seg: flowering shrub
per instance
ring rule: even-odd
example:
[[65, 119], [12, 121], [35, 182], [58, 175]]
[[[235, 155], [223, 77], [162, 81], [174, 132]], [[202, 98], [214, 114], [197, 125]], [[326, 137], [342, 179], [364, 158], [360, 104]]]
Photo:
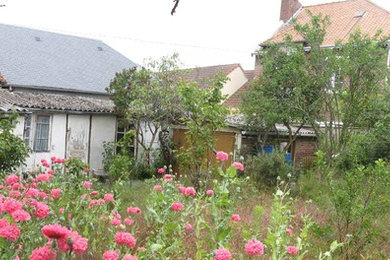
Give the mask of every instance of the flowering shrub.
[[[234, 229], [240, 228], [244, 219], [238, 214], [236, 206], [244, 179], [237, 176], [237, 170], [243, 169], [243, 165], [234, 164], [224, 171], [219, 167], [218, 174], [212, 182], [213, 186], [203, 190], [183, 186], [174, 174], [161, 174], [151, 181], [150, 190], [142, 209], [134, 205], [125, 205], [121, 200], [121, 192], [130, 192], [124, 190], [122, 182], [117, 182], [107, 190], [88, 178], [85, 167], [68, 167], [69, 171], [63, 168], [65, 160], [52, 158], [50, 163], [42, 159], [41, 171], [24, 179], [14, 173], [1, 180], [0, 199], [0, 259], [72, 259], [80, 255], [94, 259], [122, 259], [126, 260], [147, 259], [212, 259], [219, 260], [242, 259], [248, 256], [257, 256], [264, 255], [272, 259], [302, 259], [310, 249], [306, 241], [311, 221], [303, 217], [305, 225], [300, 231], [291, 228], [292, 216], [292, 202], [287, 199], [289, 190], [278, 189], [274, 196], [271, 218], [267, 233], [263, 235], [257, 225], [262, 222], [258, 219], [252, 223], [251, 233], [248, 231], [240, 249], [232, 247]], [[320, 254], [320, 259], [325, 259], [341, 245], [336, 243], [327, 254]], [[257, 209], [257, 218], [261, 215], [261, 210]]]

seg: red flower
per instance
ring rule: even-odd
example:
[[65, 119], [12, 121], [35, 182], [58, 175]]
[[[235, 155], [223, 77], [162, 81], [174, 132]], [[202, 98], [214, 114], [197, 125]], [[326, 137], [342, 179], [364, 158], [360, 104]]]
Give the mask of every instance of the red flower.
[[178, 202], [174, 202], [176, 203], [173, 203], [171, 207], [173, 211], [179, 211], [183, 210], [184, 207], [182, 203]]
[[56, 251], [52, 250], [47, 247], [40, 247], [42, 248], [37, 248], [33, 250], [32, 254], [30, 256], [30, 260], [55, 260], [56, 258]]
[[71, 231], [57, 223], [56, 224], [50, 225], [45, 225], [41, 230], [42, 234], [46, 237], [50, 239], [57, 239], [65, 237]]
[[136, 240], [130, 233], [126, 232], [117, 232], [115, 236], [115, 242], [120, 245], [125, 245], [130, 248], [132, 248], [135, 246], [136, 242]]

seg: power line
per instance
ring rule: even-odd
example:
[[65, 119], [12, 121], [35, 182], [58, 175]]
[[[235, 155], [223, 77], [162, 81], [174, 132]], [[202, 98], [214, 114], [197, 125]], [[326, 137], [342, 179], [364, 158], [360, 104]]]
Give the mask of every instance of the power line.
[[[181, 47], [190, 48], [204, 49], [221, 51], [228, 52], [233, 52], [245, 54], [251, 54], [246, 51], [227, 48], [222, 48], [210, 46], [195, 45], [179, 43], [150, 40], [141, 39], [127, 36], [113, 35], [100, 34], [88, 33], [82, 33], [73, 31], [65, 30], [60, 30], [51, 28], [43, 27], [36, 27], [32, 28], [30, 27], [28, 28], [55, 32], [59, 33], [70, 34], [83, 37], [98, 38], [107, 38], [123, 40], [139, 42], [146, 43], [164, 45]], [[28, 27], [23, 25], [15, 25], [17, 26]]]

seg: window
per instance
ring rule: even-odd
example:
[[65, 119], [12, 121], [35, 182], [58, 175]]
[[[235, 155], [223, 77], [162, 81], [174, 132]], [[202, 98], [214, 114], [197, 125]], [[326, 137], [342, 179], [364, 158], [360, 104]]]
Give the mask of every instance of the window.
[[50, 116], [37, 116], [36, 121], [35, 135], [34, 142], [34, 151], [41, 152], [48, 151], [49, 139], [49, 138]]
[[[134, 129], [134, 126], [132, 125], [126, 125], [126, 123], [124, 120], [118, 119], [117, 123], [116, 140], [117, 144], [116, 149], [116, 153], [120, 153], [119, 152], [121, 148], [118, 144], [124, 137], [126, 133], [130, 130]], [[133, 136], [132, 139], [131, 143], [127, 148], [128, 152], [131, 157], [134, 157], [135, 153], [135, 149], [134, 142], [135, 140]]]
[[31, 114], [26, 114], [25, 117], [24, 126], [23, 139], [26, 144], [27, 145], [29, 146], [30, 145], [31, 133]]

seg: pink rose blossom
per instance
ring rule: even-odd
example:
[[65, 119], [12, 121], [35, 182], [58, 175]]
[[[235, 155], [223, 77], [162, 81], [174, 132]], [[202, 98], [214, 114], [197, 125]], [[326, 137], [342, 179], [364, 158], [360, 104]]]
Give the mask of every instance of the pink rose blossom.
[[89, 194], [92, 196], [95, 196], [99, 194], [99, 191], [93, 191]]
[[164, 174], [165, 172], [165, 168], [160, 168], [156, 171], [160, 174]]
[[59, 211], [59, 213], [64, 213], [65, 209], [64, 208], [60, 208]]
[[48, 182], [52, 177], [52, 175], [50, 174], [39, 174], [36, 176], [36, 180], [39, 182]]
[[49, 225], [45, 225], [45, 226], [41, 228], [41, 231], [44, 236], [50, 239], [58, 239], [66, 236], [69, 234], [70, 230], [63, 226], [57, 223], [55, 224]]
[[132, 219], [126, 218], [125, 217], [124, 222], [126, 225], [130, 226], [135, 223], [134, 222]]
[[108, 193], [104, 195], [104, 199], [106, 202], [114, 200], [114, 195]]
[[37, 217], [42, 219], [47, 217], [49, 215], [50, 209], [48, 205], [47, 205], [43, 202], [36, 202], [35, 207], [35, 214]]
[[146, 251], [146, 248], [144, 247], [139, 247], [138, 246], [137, 251]]
[[232, 164], [237, 170], [244, 171], [244, 167], [242, 163], [238, 162], [235, 162]]
[[117, 232], [115, 235], [115, 242], [120, 245], [125, 245], [130, 248], [132, 248], [135, 246], [136, 242], [136, 240], [130, 233], [126, 232]]
[[257, 240], [249, 240], [245, 245], [245, 251], [247, 255], [263, 255], [264, 253], [264, 244]]
[[115, 218], [111, 221], [111, 225], [116, 226], [117, 226], [121, 224], [121, 220], [116, 218]]
[[141, 209], [137, 207], [131, 207], [127, 208], [127, 213], [132, 214], [134, 214], [141, 213]]
[[220, 151], [219, 150], [216, 154], [216, 159], [222, 161], [227, 161], [229, 159], [229, 155], [227, 153]]
[[52, 250], [45, 246], [43, 247], [34, 249], [29, 259], [32, 260], [55, 260], [56, 258], [56, 251]]
[[295, 255], [299, 254], [298, 253], [298, 248], [294, 246], [287, 246], [286, 250], [288, 254]]
[[61, 189], [57, 188], [58, 189], [52, 189], [51, 191], [51, 195], [55, 198], [59, 197], [61, 193]]
[[16, 198], [21, 197], [21, 193], [20, 192], [16, 190], [13, 190], [9, 192], [8, 196], [11, 197]]
[[49, 169], [47, 172], [48, 174], [53, 175], [53, 173], [54, 173], [52, 169]]
[[116, 251], [111, 250], [109, 251], [104, 252], [103, 256], [103, 260], [118, 260], [119, 258], [119, 253]]
[[22, 209], [23, 206], [22, 203], [14, 199], [8, 198], [3, 202], [3, 209], [6, 213], [10, 214], [15, 211], [21, 209]]
[[161, 185], [155, 185], [154, 188], [154, 190], [161, 192], [163, 188], [162, 187]]
[[286, 230], [286, 235], [287, 233], [290, 237], [291, 236], [293, 232], [292, 229], [288, 228]]
[[50, 158], [52, 162], [56, 161], [56, 157], [54, 156], [53, 156]]
[[6, 177], [5, 184], [8, 185], [13, 184], [19, 182], [20, 179], [19, 176], [15, 175], [10, 175]]
[[164, 178], [164, 181], [169, 182], [173, 180], [173, 178], [171, 174], [165, 174], [163, 178]]
[[207, 190], [206, 192], [207, 196], [212, 196], [214, 193], [214, 191], [210, 189], [211, 190]]
[[179, 211], [183, 210], [184, 207], [182, 203], [178, 202], [174, 202], [176, 203], [173, 203], [171, 207], [173, 211]]
[[138, 260], [138, 257], [127, 254], [123, 257], [123, 259], [121, 260]]
[[26, 193], [26, 197], [37, 197], [39, 192], [38, 190], [34, 188], [30, 188]]
[[90, 189], [91, 187], [91, 182], [87, 181], [85, 181], [82, 183], [83, 185], [86, 189]]
[[9, 224], [0, 228], [0, 237], [1, 237], [5, 238], [14, 242], [20, 237], [20, 229], [16, 226], [18, 225], [13, 224]]
[[12, 215], [12, 217], [15, 222], [26, 221], [30, 220], [31, 218], [30, 214], [24, 210], [23, 209], [20, 209], [13, 211], [11, 215]]
[[186, 187], [181, 187], [183, 186], [179, 187], [180, 193], [183, 195], [185, 195], [186, 189]]
[[238, 214], [233, 214], [230, 218], [231, 221], [236, 221], [236, 222], [240, 221], [240, 215]]
[[228, 250], [224, 248], [220, 248], [216, 250], [215, 249], [214, 256], [214, 260], [230, 260], [232, 256], [229, 250]]
[[196, 194], [196, 190], [192, 187], [187, 187], [185, 190], [185, 195], [188, 196], [195, 196]]
[[194, 230], [193, 229], [193, 226], [192, 225], [188, 223], [187, 225], [186, 223], [185, 230], [190, 231]]

